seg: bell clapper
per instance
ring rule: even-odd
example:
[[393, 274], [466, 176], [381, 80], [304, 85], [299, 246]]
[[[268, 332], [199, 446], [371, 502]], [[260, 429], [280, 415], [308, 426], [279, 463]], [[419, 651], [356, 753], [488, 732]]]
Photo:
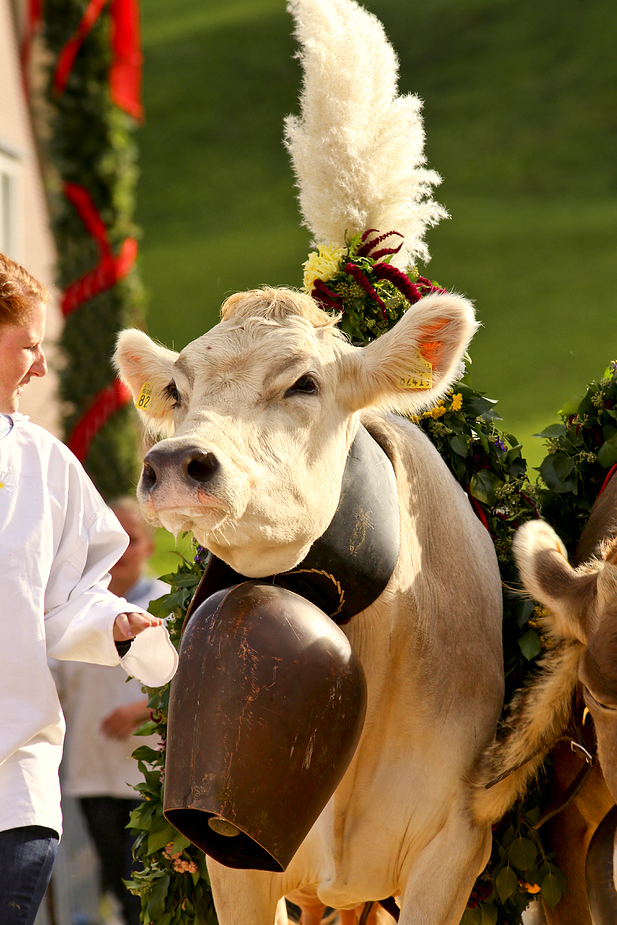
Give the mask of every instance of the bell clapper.
[[234, 837], [240, 834], [240, 830], [235, 825], [220, 817], [214, 816], [208, 819], [208, 825], [217, 834], [227, 837]]

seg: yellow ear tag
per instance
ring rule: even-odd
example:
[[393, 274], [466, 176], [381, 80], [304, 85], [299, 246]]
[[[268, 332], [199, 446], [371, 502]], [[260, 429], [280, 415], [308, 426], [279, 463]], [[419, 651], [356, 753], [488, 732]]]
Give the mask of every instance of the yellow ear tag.
[[152, 383], [146, 381], [142, 387], [138, 397], [135, 403], [135, 407], [139, 410], [153, 417], [162, 415], [165, 410], [165, 402], [160, 401], [155, 404], [152, 398]]
[[418, 350], [415, 360], [415, 370], [402, 377], [399, 381], [399, 385], [401, 389], [415, 390], [430, 389], [433, 385], [433, 379], [432, 375], [433, 369], [432, 364], [421, 355]]

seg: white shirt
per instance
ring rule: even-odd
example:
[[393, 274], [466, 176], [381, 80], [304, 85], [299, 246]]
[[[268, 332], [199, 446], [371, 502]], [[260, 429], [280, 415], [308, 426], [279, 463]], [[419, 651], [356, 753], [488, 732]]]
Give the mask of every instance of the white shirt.
[[27, 825], [42, 825], [62, 832], [58, 775], [64, 732], [64, 722], [56, 689], [47, 660], [48, 654], [61, 659], [85, 660], [108, 665], [120, 664], [150, 687], [165, 684], [175, 673], [177, 657], [164, 626], [150, 628], [138, 636], [121, 662], [113, 641], [113, 625], [117, 614], [135, 609], [108, 591], [109, 570], [126, 548], [128, 538], [73, 454], [61, 442], [22, 415], [12, 414], [13, 428], [0, 442], [0, 830]]
[[[72, 796], [104, 796], [133, 799], [140, 798], [132, 786], [143, 781], [137, 762], [131, 755], [138, 746], [145, 745], [155, 748], [160, 745], [160, 736], [136, 737], [131, 735], [122, 740], [110, 738], [101, 731], [101, 722], [117, 708], [143, 699], [141, 684], [135, 679], [128, 679], [121, 666], [106, 666], [52, 659], [51, 664], [67, 725], [61, 773], [63, 793]], [[148, 609], [149, 602], [169, 592], [169, 586], [158, 579], [141, 578], [125, 595], [137, 609]]]

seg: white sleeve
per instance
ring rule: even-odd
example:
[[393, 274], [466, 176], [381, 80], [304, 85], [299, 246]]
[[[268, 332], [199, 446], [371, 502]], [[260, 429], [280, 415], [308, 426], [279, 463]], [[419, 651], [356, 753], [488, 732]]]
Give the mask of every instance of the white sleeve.
[[[123, 664], [131, 674], [149, 686], [159, 686], [171, 679], [177, 665], [177, 654], [164, 627], [151, 628], [138, 636], [122, 661], [117, 652], [113, 637], [113, 625], [118, 614], [140, 609], [108, 591], [109, 571], [127, 546], [128, 539], [112, 511], [107, 507], [81, 467], [73, 465], [70, 475], [69, 509], [66, 513], [61, 537], [45, 592], [45, 620], [48, 654], [57, 658], [84, 661], [106, 665]], [[146, 636], [148, 640], [136, 647], [137, 640]]]

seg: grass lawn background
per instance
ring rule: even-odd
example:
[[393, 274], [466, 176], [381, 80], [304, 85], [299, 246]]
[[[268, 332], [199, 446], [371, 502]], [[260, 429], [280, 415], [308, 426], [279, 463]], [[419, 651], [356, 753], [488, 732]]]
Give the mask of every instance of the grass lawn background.
[[[530, 465], [538, 466], [545, 448], [533, 434], [555, 420], [560, 407], [617, 357], [617, 56], [614, 52], [617, 12], [614, 0], [376, 0], [364, 3], [382, 22], [400, 60], [400, 92], [416, 92], [424, 101], [427, 162], [445, 178], [436, 195], [452, 215], [427, 236], [432, 257], [426, 274], [474, 300], [482, 326], [472, 344], [473, 385], [498, 400], [504, 428], [518, 435]], [[142, 228], [141, 267], [149, 298], [147, 314], [149, 334], [178, 350], [216, 322], [221, 301], [231, 292], [265, 283], [301, 285], [302, 264], [309, 250], [309, 233], [300, 226], [291, 166], [282, 142], [284, 115], [297, 111], [301, 78], [291, 20], [281, 0], [150, 0], [142, 5], [145, 124], [138, 132], [141, 169], [137, 219]]]

